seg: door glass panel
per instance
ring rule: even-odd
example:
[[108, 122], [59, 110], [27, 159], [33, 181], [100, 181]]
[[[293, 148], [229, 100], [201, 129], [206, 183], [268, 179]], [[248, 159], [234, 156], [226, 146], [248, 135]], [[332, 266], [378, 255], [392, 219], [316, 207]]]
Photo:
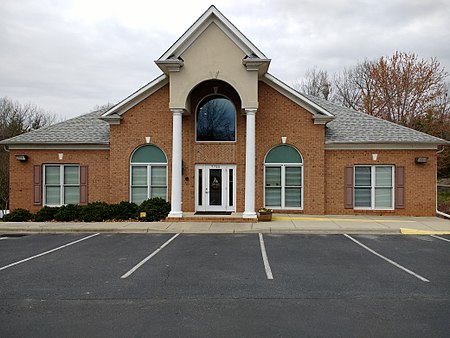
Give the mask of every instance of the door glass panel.
[[222, 205], [222, 169], [210, 169], [209, 172], [209, 205], [214, 206], [218, 206]]
[[234, 195], [233, 186], [233, 169], [229, 169], [229, 187], [228, 185], [229, 193], [229, 206], [233, 206]]
[[203, 187], [203, 171], [202, 169], [198, 169], [198, 205], [200, 206], [202, 205]]

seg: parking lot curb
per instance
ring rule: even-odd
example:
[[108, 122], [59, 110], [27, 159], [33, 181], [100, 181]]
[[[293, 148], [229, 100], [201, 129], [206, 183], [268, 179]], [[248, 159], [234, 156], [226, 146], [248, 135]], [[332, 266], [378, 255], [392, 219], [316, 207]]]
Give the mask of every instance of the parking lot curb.
[[[39, 229], [35, 228], [29, 229], [24, 228], [8, 229], [0, 229], [0, 234], [53, 234], [76, 233], [126, 233], [130, 234], [134, 233], [139, 234], [171, 234], [175, 233], [194, 234], [254, 234], [258, 233], [269, 234], [319, 234], [327, 234], [331, 235], [336, 234], [377, 234], [379, 235], [386, 234], [393, 235], [402, 233], [397, 229], [313, 229], [275, 229], [271, 228], [265, 229], [260, 229], [242, 230], [236, 229], [213, 231], [209, 230], [205, 231], [199, 230], [177, 229], [179, 230], [171, 229], [162, 230], [160, 229], [153, 229], [148, 227], [144, 228], [99, 228], [93, 227], [89, 228], [85, 227], [73, 228], [69, 229], [65, 228], [43, 228]], [[436, 232], [436, 234], [442, 234], [442, 232]]]
[[405, 228], [400, 228], [400, 232], [401, 234], [410, 235], [450, 235], [450, 231], [444, 231], [428, 230], [424, 230]]

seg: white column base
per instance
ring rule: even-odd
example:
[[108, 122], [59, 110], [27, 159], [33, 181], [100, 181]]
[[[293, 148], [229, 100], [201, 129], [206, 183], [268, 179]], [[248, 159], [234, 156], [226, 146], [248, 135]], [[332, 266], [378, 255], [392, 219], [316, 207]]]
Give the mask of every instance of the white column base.
[[181, 211], [171, 211], [167, 217], [170, 218], [182, 218], [183, 216], [183, 212]]
[[256, 212], [244, 212], [243, 214], [243, 218], [248, 219], [252, 219], [252, 218], [256, 219], [257, 217], [257, 216]]

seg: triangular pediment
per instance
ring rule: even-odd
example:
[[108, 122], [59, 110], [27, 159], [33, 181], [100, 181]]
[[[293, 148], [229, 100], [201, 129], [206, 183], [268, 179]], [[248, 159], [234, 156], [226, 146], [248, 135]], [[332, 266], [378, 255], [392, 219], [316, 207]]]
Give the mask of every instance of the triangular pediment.
[[264, 54], [229, 21], [215, 6], [210, 6], [206, 12], [202, 14], [196, 22], [155, 62], [165, 73], [172, 67], [181, 67], [183, 62], [181, 55], [207, 30], [210, 25], [215, 24], [218, 28], [222, 30], [225, 35], [246, 55], [246, 63], [257, 63], [261, 64], [261, 62], [265, 64], [264, 71], [267, 71], [270, 61]]

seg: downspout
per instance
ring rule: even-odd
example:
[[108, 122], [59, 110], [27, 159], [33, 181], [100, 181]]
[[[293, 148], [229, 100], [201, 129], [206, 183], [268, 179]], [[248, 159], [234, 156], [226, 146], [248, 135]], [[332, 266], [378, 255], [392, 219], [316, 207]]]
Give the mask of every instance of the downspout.
[[[438, 192], [436, 188], [436, 214], [442, 217], [450, 219], [450, 215], [440, 211], [437, 208], [437, 198]], [[436, 154], [439, 154], [443, 152], [445, 148], [445, 146], [442, 146], [442, 149], [436, 152]], [[437, 165], [436, 167], [436, 180], [437, 178]], [[436, 187], [437, 189], [437, 186]]]
[[[7, 210], [2, 208], [0, 209], [1, 213], [1, 217], [2, 219], [5, 214], [6, 216]], [[3, 149], [4, 147], [5, 152], [9, 153], [11, 151], [9, 150], [7, 145], [3, 145]], [[9, 174], [9, 167], [8, 169], [8, 176]], [[5, 209], [7, 207], [7, 205], [5, 205]]]

